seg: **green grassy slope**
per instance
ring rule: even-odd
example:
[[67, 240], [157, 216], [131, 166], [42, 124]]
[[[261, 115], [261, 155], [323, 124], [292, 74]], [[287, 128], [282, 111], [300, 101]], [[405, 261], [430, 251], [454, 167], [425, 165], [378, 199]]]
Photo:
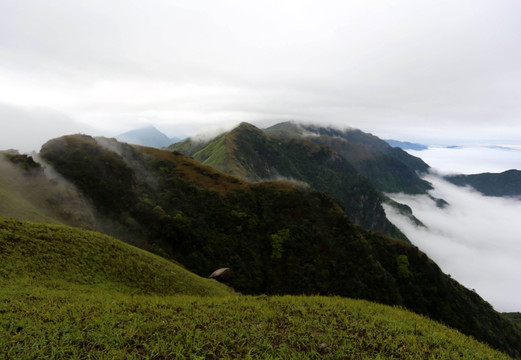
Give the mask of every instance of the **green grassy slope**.
[[12, 284], [28, 286], [65, 287], [72, 285], [115, 290], [129, 293], [160, 294], [224, 295], [229, 293], [229, 289], [213, 280], [204, 279], [163, 258], [127, 244], [103, 234], [65, 226], [34, 223], [0, 217], [0, 286]]
[[124, 359], [197, 358], [214, 359], [237, 358], [286, 358], [290, 359], [387, 358], [414, 359], [422, 358], [505, 359], [509, 357], [436, 322], [401, 309], [363, 301], [334, 297], [294, 297], [242, 296], [232, 295], [229, 289], [213, 280], [203, 279], [166, 260], [99, 233], [64, 226], [34, 223], [0, 217], [0, 358], [12, 359], [31, 358], [63, 359], [68, 358]]
[[225, 165], [227, 157], [225, 141], [227, 136], [223, 135], [214, 142], [212, 142], [212, 146], [206, 147], [202, 149], [194, 154], [194, 158], [201, 162], [205, 164], [213, 167], [217, 169], [223, 168]]
[[155, 296], [132, 295], [110, 292], [82, 292], [71, 290], [0, 288], [0, 357], [13, 359], [26, 358], [62, 359], [67, 358], [126, 359], [376, 359], [509, 359], [509, 357], [457, 332], [431, 320], [400, 309], [367, 302], [340, 298], [312, 297], [261, 297], [239, 296], [231, 297]]

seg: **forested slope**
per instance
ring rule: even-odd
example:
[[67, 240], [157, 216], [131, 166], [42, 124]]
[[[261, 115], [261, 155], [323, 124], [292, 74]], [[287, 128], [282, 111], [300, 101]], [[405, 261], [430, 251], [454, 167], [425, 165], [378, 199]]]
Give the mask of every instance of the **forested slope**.
[[403, 306], [443, 322], [509, 353], [519, 356], [520, 330], [512, 322], [493, 310], [484, 300], [446, 275], [424, 254], [410, 244], [362, 229], [349, 221], [344, 212], [331, 196], [292, 182], [277, 181], [252, 184], [217, 171], [181, 154], [149, 148], [133, 147], [110, 140], [77, 135], [52, 140], [42, 147], [41, 155], [64, 176], [74, 183], [95, 205], [100, 213], [122, 228], [145, 241], [143, 245], [157, 252], [164, 252], [193, 271], [205, 277], [219, 267], [231, 267], [235, 273], [229, 283], [238, 291], [254, 294], [333, 294]]

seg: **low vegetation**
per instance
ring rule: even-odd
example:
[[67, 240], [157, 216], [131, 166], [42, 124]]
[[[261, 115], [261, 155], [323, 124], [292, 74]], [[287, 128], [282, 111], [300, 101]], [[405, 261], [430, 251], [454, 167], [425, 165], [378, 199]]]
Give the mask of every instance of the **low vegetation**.
[[[211, 359], [244, 358], [332, 359], [347, 358], [364, 359], [387, 358], [414, 359], [422, 358], [505, 359], [510, 357], [434, 321], [399, 308], [380, 305], [365, 301], [334, 297], [310, 296], [243, 296], [232, 293], [228, 287], [213, 280], [201, 278], [169, 261], [102, 234], [70, 227], [27, 222], [0, 217], [0, 358], [13, 359], [45, 358], [50, 359]], [[404, 278], [412, 276], [407, 256], [401, 256], [399, 270]], [[282, 231], [277, 236], [282, 243], [288, 235]]]
[[132, 295], [106, 291], [85, 291], [77, 286], [69, 289], [55, 290], [40, 287], [30, 288], [9, 287], [0, 289], [0, 357], [13, 359], [32, 358], [63, 359], [225, 359], [229, 358], [258, 359], [484, 359], [509, 359], [509, 357], [457, 332], [431, 320], [400, 309], [367, 302], [334, 297], [293, 297], [241, 296], [215, 297]]
[[134, 294], [153, 294], [170, 295], [177, 294], [200, 295], [224, 295], [230, 293], [230, 289], [216, 281], [202, 278], [165, 259], [103, 234], [64, 226], [34, 223], [0, 217], [0, 286], [31, 289], [35, 286], [43, 286], [51, 288], [67, 288], [71, 286], [83, 286], [83, 290], [105, 289]]
[[0, 218], [0, 258], [3, 265], [0, 274], [0, 358], [92, 358], [125, 359], [134, 358], [171, 359], [276, 358], [312, 359], [317, 358], [411, 358], [486, 358], [505, 359], [509, 357], [429, 319], [397, 308], [335, 297], [299, 296], [295, 297], [241, 296], [232, 294], [229, 289], [213, 280], [203, 279], [168, 261], [104, 235], [79, 229]]

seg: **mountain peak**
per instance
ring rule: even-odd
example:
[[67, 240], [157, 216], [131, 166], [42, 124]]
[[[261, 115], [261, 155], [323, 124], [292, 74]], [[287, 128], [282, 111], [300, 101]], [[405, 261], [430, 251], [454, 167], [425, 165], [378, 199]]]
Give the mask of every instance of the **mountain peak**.
[[118, 141], [125, 142], [132, 144], [159, 148], [168, 146], [172, 143], [171, 139], [152, 125], [145, 127], [128, 131], [115, 137]]
[[299, 137], [303, 135], [303, 130], [302, 126], [292, 121], [288, 121], [286, 122], [282, 122], [265, 129], [265, 132], [271, 135], [282, 137]]
[[254, 139], [263, 139], [267, 137], [267, 136], [263, 130], [251, 124], [245, 122], [241, 122], [237, 127], [230, 131], [227, 135], [227, 141], [231, 142], [238, 141], [250, 141]]
[[232, 132], [235, 131], [253, 131], [261, 133], [263, 132], [262, 130], [251, 124], [246, 122], [241, 122], [237, 127], [232, 130]]

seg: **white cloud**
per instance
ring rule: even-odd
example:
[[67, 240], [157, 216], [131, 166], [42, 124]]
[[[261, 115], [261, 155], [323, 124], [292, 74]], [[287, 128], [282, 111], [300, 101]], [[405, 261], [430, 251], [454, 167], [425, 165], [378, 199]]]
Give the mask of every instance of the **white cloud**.
[[407, 219], [397, 213], [390, 206], [385, 207], [388, 218], [403, 231], [410, 240], [438, 264], [442, 270], [467, 287], [473, 289], [500, 311], [521, 311], [521, 242], [519, 223], [519, 214], [521, 214], [521, 201], [503, 198], [486, 197], [468, 188], [460, 188], [448, 183], [435, 175], [430, 175], [425, 178], [433, 184], [434, 190], [430, 193], [435, 197], [445, 199], [451, 205], [443, 209], [437, 208], [434, 202], [426, 196], [415, 196], [399, 194], [391, 194], [392, 198], [411, 207], [415, 216], [426, 225], [427, 229], [416, 227]]
[[521, 111], [521, 49], [521, 25], [517, 17], [521, 3], [510, 1], [440, 1], [433, 3], [403, 0], [386, 3], [379, 1], [214, 1], [203, 0], [177, 1], [127, 1], [5, 0], [0, 3], [0, 101], [18, 107], [46, 107], [80, 121], [102, 127], [108, 132], [128, 130], [129, 125], [150, 123], [176, 125], [185, 133], [196, 125], [229, 121], [233, 114], [242, 121], [283, 119], [312, 120], [356, 127], [388, 137], [409, 136], [473, 138], [490, 136], [489, 128], [496, 128], [494, 136], [521, 139], [521, 131], [517, 125]]
[[86, 133], [96, 135], [97, 130], [84, 124], [79, 124], [72, 119], [62, 114], [43, 108], [37, 108], [29, 109], [10, 106], [0, 103], [0, 121], [2, 125], [0, 133], [0, 150], [15, 149], [24, 152], [39, 151], [42, 144], [50, 139], [64, 135], [78, 133]]
[[501, 172], [512, 169], [517, 169], [521, 170], [521, 149], [514, 148], [510, 149], [479, 147], [446, 148], [438, 147], [430, 147], [429, 149], [420, 151], [407, 150], [410, 154], [419, 157], [433, 168], [438, 169], [443, 169], [443, 173], [472, 174], [490, 172]]

